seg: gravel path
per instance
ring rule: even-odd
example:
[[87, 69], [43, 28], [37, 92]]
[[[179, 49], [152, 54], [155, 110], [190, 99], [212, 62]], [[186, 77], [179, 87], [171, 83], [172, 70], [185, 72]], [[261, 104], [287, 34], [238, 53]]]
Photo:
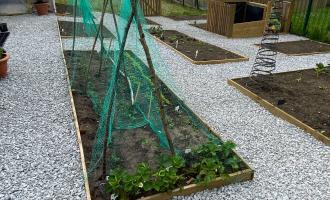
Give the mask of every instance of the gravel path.
[[[257, 50], [256, 44], [260, 42], [260, 38], [236, 39], [229, 39], [188, 25], [189, 21], [176, 21], [162, 17], [149, 17], [154, 21], [164, 25], [164, 29], [174, 29], [201, 40], [249, 57], [251, 61], [245, 62], [198, 66], [192, 64], [170, 49], [162, 45], [157, 45], [168, 71], [179, 90], [180, 95], [188, 105], [225, 139], [230, 139], [236, 142], [238, 146], [238, 152], [255, 170], [255, 177], [253, 181], [232, 185], [217, 189], [197, 193], [189, 197], [180, 197], [176, 199], [206, 199], [210, 200], [223, 199], [243, 200], [252, 199], [318, 199], [323, 200], [330, 199], [330, 148], [319, 142], [297, 127], [274, 116], [257, 104], [226, 83], [227, 79], [237, 77], [248, 76]], [[318, 62], [330, 62], [330, 54], [322, 54], [296, 57], [279, 54], [277, 72], [288, 71], [313, 67]], [[306, 38], [290, 35], [281, 35], [281, 41], [301, 40]], [[83, 49], [90, 48], [90, 40], [83, 40], [79, 48]], [[70, 49], [71, 40], [67, 39], [63, 42], [66, 49]], [[114, 31], [110, 21], [105, 23], [108, 29]], [[128, 47], [134, 45], [129, 43]]]
[[23, 16], [0, 17], [0, 21], [8, 23], [11, 34], [5, 48], [11, 53], [9, 76], [5, 79], [0, 80], [0, 199], [23, 199], [86, 199], [79, 151], [72, 116], [64, 63], [62, 59], [56, 21], [56, 17], [52, 15], [41, 17], [30, 15], [21, 15]]
[[[163, 17], [150, 17], [153, 21], [163, 25], [164, 29], [174, 29], [201, 40], [249, 57], [251, 61], [245, 62], [198, 66], [194, 65], [163, 45], [160, 48], [162, 57], [167, 64], [187, 104], [224, 138], [233, 140], [238, 146], [238, 152], [255, 170], [255, 176], [253, 181], [228, 186], [218, 189], [196, 193], [190, 197], [180, 197], [177, 199], [206, 199], [210, 200], [221, 199], [245, 200], [250, 199], [304, 199], [323, 200], [330, 199], [330, 147], [326, 146], [295, 126], [274, 116], [263, 108], [227, 84], [227, 79], [238, 77], [248, 76], [257, 50], [256, 44], [260, 42], [260, 38], [236, 39], [230, 39], [188, 25], [188, 21], [179, 22]], [[315, 63], [319, 62], [330, 63], [330, 53], [305, 56], [287, 56], [279, 53], [277, 72], [294, 70], [314, 67]], [[280, 40], [287, 41], [307, 39], [292, 35], [281, 35]]]

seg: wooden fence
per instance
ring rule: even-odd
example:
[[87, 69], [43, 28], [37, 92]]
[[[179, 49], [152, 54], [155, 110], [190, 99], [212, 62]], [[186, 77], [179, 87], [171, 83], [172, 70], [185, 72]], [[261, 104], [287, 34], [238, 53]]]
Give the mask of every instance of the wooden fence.
[[161, 15], [161, 0], [140, 0], [140, 4], [142, 11], [143, 9], [144, 16], [157, 16]]
[[207, 30], [223, 35], [230, 37], [232, 35], [235, 16], [235, 12], [236, 6], [233, 4], [223, 4], [223, 2], [218, 1], [214, 0], [210, 0], [208, 5], [207, 24]]
[[330, 0], [292, 0], [293, 4], [294, 4], [292, 20], [290, 32], [296, 34], [306, 36], [312, 39], [316, 40], [330, 43]]

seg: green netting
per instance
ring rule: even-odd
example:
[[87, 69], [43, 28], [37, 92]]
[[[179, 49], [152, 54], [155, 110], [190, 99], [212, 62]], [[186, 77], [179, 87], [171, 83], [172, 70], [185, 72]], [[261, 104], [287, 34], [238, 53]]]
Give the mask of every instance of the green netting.
[[[162, 154], [170, 154], [170, 141], [173, 141], [174, 149], [177, 154], [183, 154], [193, 148], [209, 141], [220, 142], [211, 132], [190, 110], [180, 98], [180, 90], [176, 87], [169, 68], [160, 57], [160, 46], [148, 32], [149, 27], [139, 6], [136, 8], [137, 13], [132, 17], [132, 5], [130, 0], [114, 1], [113, 12], [109, 0], [107, 7], [103, 9], [104, 1], [71, 0], [67, 3], [75, 7], [76, 13], [71, 13], [71, 17], [76, 15], [75, 24], [72, 28], [73, 36], [71, 50], [68, 54], [70, 58], [69, 67], [72, 88], [81, 94], [87, 96], [92, 105], [94, 111], [98, 116], [98, 127], [93, 136], [94, 142], [91, 148], [87, 148], [88, 171], [90, 176], [99, 179], [102, 163], [106, 163], [106, 174], [117, 168], [124, 168], [133, 173], [138, 163], [145, 162], [156, 168], [157, 157]], [[138, 23], [140, 21], [143, 34], [150, 53], [155, 73], [160, 80], [155, 84], [153, 69], [147, 59], [145, 50], [141, 44]], [[112, 33], [112, 37], [105, 37], [106, 28]], [[83, 23], [83, 28], [78, 28], [77, 23]], [[83, 33], [89, 37], [77, 37]], [[102, 9], [106, 11], [102, 16]], [[104, 151], [106, 146], [109, 151]], [[128, 23], [132, 19], [132, 23]]]

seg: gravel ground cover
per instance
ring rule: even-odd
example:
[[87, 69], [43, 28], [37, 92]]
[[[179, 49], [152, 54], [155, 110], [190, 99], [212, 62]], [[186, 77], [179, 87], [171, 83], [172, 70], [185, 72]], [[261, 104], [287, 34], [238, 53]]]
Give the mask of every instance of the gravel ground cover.
[[[259, 38], [231, 39], [190, 26], [188, 21], [182, 22], [176, 22], [164, 17], [149, 17], [154, 21], [163, 25], [164, 29], [174, 29], [203, 41], [241, 54], [251, 58], [249, 62], [197, 66], [186, 61], [165, 46], [161, 46], [161, 54], [168, 65], [186, 103], [224, 138], [234, 140], [238, 146], [237, 151], [255, 170], [255, 176], [254, 181], [232, 185], [218, 189], [197, 193], [189, 197], [178, 197], [177, 199], [195, 200], [200, 199], [236, 199], [318, 199], [322, 200], [330, 198], [330, 148], [319, 142], [302, 130], [287, 122], [276, 117], [226, 83], [227, 79], [231, 78], [248, 76], [258, 48], [253, 44], [261, 42]], [[314, 67], [315, 63], [322, 62], [326, 63], [330, 61], [330, 54], [321, 54], [305, 56], [287, 56], [279, 53], [277, 72], [289, 71]], [[288, 34], [280, 36], [280, 41], [289, 41], [300, 40], [305, 38]]]
[[[174, 29], [203, 41], [241, 54], [251, 58], [249, 62], [219, 64], [198, 66], [190, 63], [168, 48], [160, 44], [157, 45], [168, 71], [167, 77], [171, 77], [171, 83], [176, 85], [178, 94], [186, 103], [194, 111], [225, 139], [232, 139], [238, 146], [237, 151], [256, 171], [254, 181], [232, 185], [217, 189], [200, 192], [188, 197], [177, 197], [177, 199], [193, 200], [206, 199], [214, 200], [221, 199], [245, 199], [317, 199], [324, 200], [330, 198], [330, 148], [319, 142], [297, 127], [274, 116], [263, 108], [227, 84], [227, 79], [231, 78], [248, 76], [258, 48], [254, 44], [259, 43], [261, 38], [229, 39], [188, 25], [189, 21], [178, 22], [164, 17], [151, 17], [149, 18], [160, 24], [166, 29]], [[277, 72], [289, 71], [314, 67], [315, 63], [320, 62], [330, 62], [330, 54], [322, 54], [303, 56], [289, 56], [279, 53]], [[305, 38], [288, 34], [280, 36], [280, 41], [289, 41], [300, 40]], [[65, 48], [70, 49], [71, 40], [64, 40]], [[108, 29], [114, 31], [110, 21], [104, 24]], [[90, 49], [90, 47], [84, 46], [82, 41], [80, 49]], [[86, 44], [91, 43], [86, 40]]]
[[40, 17], [32, 15], [23, 15], [19, 16], [0, 17], [0, 21], [8, 23], [11, 34], [5, 46], [11, 56], [9, 63], [10, 70], [7, 79], [0, 79], [0, 200], [37, 199], [85, 199], [84, 181], [81, 166], [80, 157], [72, 115], [64, 64], [62, 57], [56, 21], [56, 17], [52, 15]]

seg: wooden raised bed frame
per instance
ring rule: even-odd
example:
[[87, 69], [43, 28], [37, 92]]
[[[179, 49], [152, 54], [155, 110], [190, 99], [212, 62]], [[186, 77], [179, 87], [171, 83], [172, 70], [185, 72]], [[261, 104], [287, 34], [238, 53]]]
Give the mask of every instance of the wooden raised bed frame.
[[[157, 41], [162, 44], [168, 47], [187, 60], [196, 65], [216, 64], [221, 64], [231, 62], [236, 62], [249, 61], [249, 58], [233, 52], [231, 52], [237, 55], [243, 57], [241, 58], [232, 59], [214, 60], [200, 61], [196, 61], [190, 58], [184, 54], [173, 47], [169, 45], [168, 44], [157, 37], [155, 36], [153, 36], [156, 40]], [[228, 49], [227, 51], [229, 51]]]
[[[272, 2], [267, 0], [210, 0], [208, 4], [207, 24], [206, 29], [209, 31], [222, 35], [233, 38], [248, 37], [255, 37], [262, 36], [265, 28], [268, 22], [272, 6]], [[251, 7], [258, 8], [263, 10], [263, 16], [258, 20], [251, 20], [244, 22], [246, 18], [246, 7], [244, 13], [244, 18], [243, 22], [235, 22], [235, 18], [237, 5], [234, 3], [246, 3], [246, 5]], [[291, 2], [284, 1], [283, 10], [282, 14], [283, 16], [281, 23], [283, 32], [288, 33], [290, 28], [292, 13], [292, 6]]]
[[[227, 178], [218, 177], [210, 182], [208, 186], [205, 186], [201, 184], [192, 184], [182, 187], [184, 188], [179, 188], [172, 191], [157, 194], [141, 198], [141, 200], [165, 200], [169, 199], [174, 196], [183, 195], [181, 196], [188, 195], [207, 189], [211, 189], [235, 183], [252, 180], [254, 176], [254, 171], [234, 150], [234, 154], [247, 166], [247, 169], [233, 173], [229, 174]], [[72, 107], [73, 121], [76, 127], [77, 141], [79, 148], [81, 160], [82, 169], [83, 173], [86, 196], [86, 200], [91, 200], [91, 196], [90, 191], [88, 179], [87, 170], [83, 148], [82, 143], [78, 120], [76, 112], [75, 105], [72, 92], [70, 85], [70, 81], [69, 74], [66, 67], [66, 76], [71, 104]], [[194, 114], [194, 112], [190, 112], [195, 115], [195, 117], [201, 121], [203, 125], [207, 127], [211, 133], [222, 141], [223, 141], [219, 135], [215, 134], [214, 130], [207, 125], [203, 120]], [[60, 31], [58, 28], [58, 35], [62, 51], [62, 55], [63, 61], [66, 66], [66, 61], [64, 56], [63, 49], [62, 40], [60, 35]], [[172, 90], [171, 92], [179, 99]]]
[[[313, 136], [313, 137], [329, 146], [330, 146], [330, 138], [327, 137], [311, 127], [279, 108], [252, 92], [246, 88], [235, 82], [235, 79], [228, 79], [228, 84], [234, 87], [240, 91], [243, 94], [249, 97], [256, 102], [265, 108], [273, 114], [278, 117], [293, 124], [298, 127], [302, 129]], [[290, 73], [288, 72], [282, 72], [285, 73]]]

